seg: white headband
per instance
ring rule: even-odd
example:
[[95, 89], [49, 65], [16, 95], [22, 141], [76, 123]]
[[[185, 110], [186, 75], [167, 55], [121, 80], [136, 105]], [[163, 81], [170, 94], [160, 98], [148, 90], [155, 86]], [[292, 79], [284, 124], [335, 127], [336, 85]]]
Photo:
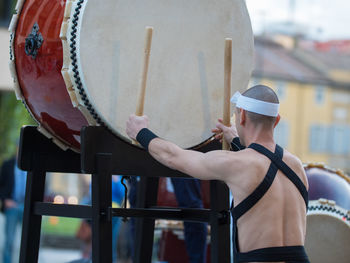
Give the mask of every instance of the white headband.
[[273, 117], [277, 117], [278, 116], [279, 108], [279, 104], [267, 102], [247, 97], [242, 95], [238, 91], [232, 96], [231, 101], [231, 103], [235, 103], [237, 108], [241, 108], [245, 110], [259, 114]]

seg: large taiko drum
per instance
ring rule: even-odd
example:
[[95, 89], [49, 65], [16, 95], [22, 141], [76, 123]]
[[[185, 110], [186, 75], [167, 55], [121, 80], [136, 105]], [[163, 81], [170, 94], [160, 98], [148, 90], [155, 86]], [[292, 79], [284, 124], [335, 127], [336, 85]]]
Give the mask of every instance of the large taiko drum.
[[305, 246], [311, 262], [323, 263], [334, 262], [345, 263], [349, 262], [350, 256], [350, 251], [347, 246], [350, 242], [350, 178], [342, 172], [319, 164], [307, 164], [305, 168], [309, 183], [309, 204], [307, 218], [307, 226]]
[[103, 125], [119, 137], [128, 141], [125, 131], [125, 124], [129, 115], [135, 111], [143, 60], [144, 28], [151, 25], [154, 29], [144, 113], [151, 118], [150, 128], [161, 136], [174, 142], [185, 148], [191, 148], [204, 142], [211, 136], [211, 129], [222, 114], [224, 75], [224, 38], [233, 38], [233, 55], [232, 92], [246, 89], [253, 65], [253, 36], [249, 17], [244, 0], [180, 0], [176, 1], [166, 0], [103, 0], [18, 0], [16, 11], [10, 26], [11, 38], [11, 70], [14, 80], [17, 97], [23, 101], [34, 118], [38, 121], [41, 131], [62, 147], [80, 151], [80, 128], [85, 125]]

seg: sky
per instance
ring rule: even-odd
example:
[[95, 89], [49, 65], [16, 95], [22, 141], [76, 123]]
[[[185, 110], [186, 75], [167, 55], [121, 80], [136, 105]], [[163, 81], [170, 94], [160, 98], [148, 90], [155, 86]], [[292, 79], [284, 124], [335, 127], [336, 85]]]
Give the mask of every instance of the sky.
[[321, 40], [338, 39], [350, 39], [350, 0], [294, 0], [294, 16], [291, 8], [293, 0], [245, 0], [249, 11], [254, 33], [259, 34], [265, 29], [267, 31], [272, 23], [294, 20], [297, 23], [302, 24], [312, 38]]

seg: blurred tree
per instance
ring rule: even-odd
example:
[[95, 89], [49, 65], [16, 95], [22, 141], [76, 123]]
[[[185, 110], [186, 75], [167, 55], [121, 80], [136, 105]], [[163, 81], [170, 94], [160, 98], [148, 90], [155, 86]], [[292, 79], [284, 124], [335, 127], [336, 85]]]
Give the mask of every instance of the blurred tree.
[[14, 154], [16, 150], [16, 141], [19, 137], [20, 133], [20, 128], [24, 125], [35, 125], [35, 122], [27, 111], [22, 103], [16, 99], [14, 92], [0, 92], [0, 139], [0, 164], [7, 158], [8, 158]]
[[14, 13], [15, 7], [17, 1], [15, 0], [1, 0], [0, 3], [0, 26], [7, 27], [9, 26], [9, 23], [13, 13]]

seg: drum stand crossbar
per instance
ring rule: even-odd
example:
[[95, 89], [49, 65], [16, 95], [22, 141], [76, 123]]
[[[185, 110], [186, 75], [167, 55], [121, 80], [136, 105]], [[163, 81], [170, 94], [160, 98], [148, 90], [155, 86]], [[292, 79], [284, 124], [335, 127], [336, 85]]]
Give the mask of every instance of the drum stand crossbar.
[[[50, 140], [37, 131], [36, 127], [22, 127], [19, 152], [19, 167], [27, 173], [26, 197], [24, 211], [20, 258], [21, 263], [37, 262], [38, 258], [42, 216], [52, 216], [91, 219], [92, 223], [92, 259], [94, 263], [112, 262], [112, 226], [111, 221], [112, 216], [139, 218], [136, 223], [135, 257], [133, 262], [138, 263], [151, 262], [153, 245], [155, 219], [166, 219], [201, 222], [208, 222], [211, 227], [211, 263], [217, 263], [230, 262], [230, 233], [229, 194], [227, 186], [220, 181], [210, 181], [210, 209], [197, 209], [165, 208], [157, 207], [158, 177], [189, 177], [184, 174], [170, 169], [157, 162], [146, 151], [127, 143], [113, 135], [104, 128], [100, 127], [84, 127], [81, 131], [81, 155], [69, 150], [65, 151], [61, 150]], [[44, 195], [46, 172], [73, 173], [83, 173], [92, 174], [92, 206], [59, 204], [48, 203], [44, 202]], [[131, 176], [140, 176], [137, 199], [137, 209], [112, 208], [111, 179], [112, 174], [119, 174]], [[218, 142], [210, 142], [199, 150], [204, 152], [220, 148]]]

